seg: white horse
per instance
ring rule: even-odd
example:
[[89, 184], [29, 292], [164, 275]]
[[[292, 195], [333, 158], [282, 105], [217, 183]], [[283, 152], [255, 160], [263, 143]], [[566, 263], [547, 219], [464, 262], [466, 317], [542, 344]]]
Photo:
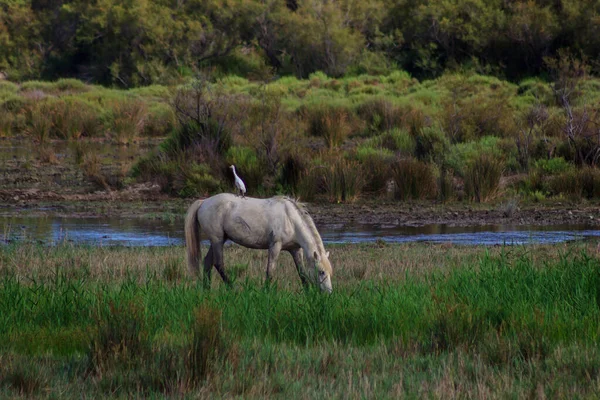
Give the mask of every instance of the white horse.
[[[204, 277], [206, 285], [210, 285], [213, 264], [225, 283], [229, 284], [230, 280], [225, 273], [223, 261], [223, 245], [228, 240], [249, 248], [269, 250], [266, 272], [266, 281], [270, 281], [280, 250], [288, 251], [292, 256], [303, 284], [310, 282], [319, 286], [322, 291], [332, 292], [332, 269], [329, 259], [329, 253], [325, 251], [321, 238], [310, 216], [303, 205], [289, 198], [280, 196], [267, 199], [243, 198], [227, 193], [222, 193], [206, 199], [195, 201], [188, 209], [185, 220], [185, 231], [188, 268], [192, 274], [197, 275], [199, 271], [199, 261], [201, 257], [200, 242], [200, 231], [206, 235], [211, 244], [207, 254], [204, 259]], [[309, 268], [304, 268], [303, 261], [304, 256], [309, 262]]]

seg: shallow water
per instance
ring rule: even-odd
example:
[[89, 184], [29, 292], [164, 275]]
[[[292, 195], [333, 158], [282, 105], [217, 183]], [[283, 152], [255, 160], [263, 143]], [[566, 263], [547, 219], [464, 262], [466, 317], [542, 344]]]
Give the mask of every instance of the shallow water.
[[[339, 224], [337, 225], [320, 225], [318, 228], [325, 243], [361, 243], [381, 240], [394, 243], [415, 242], [450, 243], [466, 245], [506, 245], [541, 243], [548, 244], [579, 240], [592, 237], [600, 237], [600, 230], [584, 225], [533, 226], [494, 225], [458, 227], [439, 224], [414, 227], [387, 225], [367, 225]], [[183, 222], [141, 219], [101, 218], [22, 217], [0, 217], [0, 241], [4, 243], [18, 241], [37, 241], [53, 245], [65, 241], [77, 243], [97, 245], [155, 246], [183, 245], [184, 241], [183, 236]]]

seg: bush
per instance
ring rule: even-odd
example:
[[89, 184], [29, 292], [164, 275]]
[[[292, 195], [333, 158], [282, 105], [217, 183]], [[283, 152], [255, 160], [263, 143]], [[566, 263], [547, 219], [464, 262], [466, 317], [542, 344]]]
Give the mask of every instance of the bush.
[[415, 199], [430, 199], [436, 197], [438, 191], [435, 173], [432, 166], [421, 161], [411, 158], [397, 160], [392, 167], [392, 176], [395, 186], [395, 198], [400, 200]]
[[500, 145], [501, 139], [493, 136], [486, 136], [477, 141], [472, 141], [464, 143], [458, 143], [454, 144], [449, 147], [445, 161], [449, 167], [455, 170], [459, 176], [464, 176], [467, 166], [475, 160], [480, 154], [487, 154], [493, 157], [499, 158], [503, 156]]
[[208, 166], [204, 164], [188, 163], [179, 163], [179, 167], [175, 172], [173, 179], [173, 190], [179, 197], [191, 197], [206, 196], [222, 190], [221, 182], [212, 175]]
[[470, 163], [465, 171], [465, 191], [468, 196], [478, 202], [485, 202], [492, 198], [496, 195], [499, 185], [503, 170], [503, 164], [496, 158], [487, 154], [481, 154]]
[[418, 159], [428, 161], [439, 162], [445, 158], [447, 150], [450, 145], [449, 140], [441, 130], [435, 127], [423, 127], [420, 131], [416, 138], [416, 146], [415, 153]]
[[556, 157], [549, 159], [540, 159], [535, 162], [534, 167], [539, 170], [548, 175], [554, 175], [566, 172], [569, 170], [574, 168], [574, 166], [568, 162], [562, 157]]

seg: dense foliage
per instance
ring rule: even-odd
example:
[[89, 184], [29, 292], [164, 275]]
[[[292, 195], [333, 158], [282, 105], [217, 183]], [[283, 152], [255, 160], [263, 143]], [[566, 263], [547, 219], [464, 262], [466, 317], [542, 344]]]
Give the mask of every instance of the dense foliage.
[[259, 76], [272, 69], [281, 75], [294, 74], [298, 77], [307, 77], [315, 71], [323, 71], [331, 77], [352, 73], [385, 73], [398, 66], [418, 78], [437, 76], [446, 69], [464, 66], [514, 80], [543, 72], [545, 57], [555, 56], [560, 49], [567, 49], [580, 58], [595, 59], [600, 50], [600, 0], [535, 0], [510, 2], [502, 0], [373, 0], [369, 1], [351, 0], [326, 1], [320, 0], [194, 0], [180, 1], [154, 0], [126, 1], [104, 0], [58, 0], [54, 1], [2, 0], [0, 4], [0, 69], [14, 80], [71, 77], [102, 84], [114, 84], [127, 87], [157, 83], [172, 83], [201, 69], [209, 68], [223, 72]]

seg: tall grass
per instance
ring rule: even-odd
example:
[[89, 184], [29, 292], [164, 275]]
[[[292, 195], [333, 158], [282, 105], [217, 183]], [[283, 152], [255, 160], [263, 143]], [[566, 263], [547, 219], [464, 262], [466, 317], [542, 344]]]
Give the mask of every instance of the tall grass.
[[367, 182], [366, 172], [358, 162], [339, 159], [323, 169], [323, 182], [325, 193], [331, 202], [354, 202], [359, 198]]
[[[221, 325], [237, 335], [280, 342], [305, 343], [334, 342], [361, 345], [400, 338], [425, 346], [424, 351], [443, 351], [465, 345], [474, 350], [488, 341], [486, 334], [493, 332], [509, 342], [519, 338], [527, 328], [532, 340], [543, 339], [549, 349], [568, 340], [593, 345], [598, 338], [597, 323], [600, 317], [597, 301], [600, 265], [597, 259], [584, 253], [560, 253], [558, 258], [538, 261], [526, 255], [516, 256], [504, 252], [495, 257], [483, 253], [476, 263], [461, 266], [443, 275], [433, 271], [419, 281], [408, 277], [402, 282], [389, 284], [366, 281], [347, 288], [340, 287], [329, 297], [317, 292], [299, 293], [274, 288], [257, 291], [253, 282], [240, 283], [239, 290], [231, 291], [224, 288], [211, 292], [204, 291], [200, 285], [192, 282], [166, 283], [150, 272], [139, 282], [129, 278], [110, 284], [98, 285], [85, 278], [70, 278], [59, 271], [44, 280], [31, 274], [25, 281], [5, 270], [0, 282], [0, 296], [4, 309], [1, 317], [0, 334], [6, 339], [4, 346], [13, 346], [23, 340], [16, 332], [29, 332], [33, 329], [64, 329], [78, 326], [94, 328], [97, 336], [92, 341], [92, 358], [127, 352], [126, 357], [136, 357], [148, 349], [146, 343], [165, 329], [193, 331], [210, 342], [198, 345], [216, 348], [218, 339], [213, 331]], [[209, 306], [194, 317], [193, 310], [200, 304]], [[75, 344], [71, 351], [79, 351], [76, 344], [65, 343], [66, 348]]]
[[414, 159], [409, 158], [397, 160], [392, 167], [392, 176], [395, 186], [395, 197], [402, 200], [415, 199], [436, 198], [438, 191], [436, 177], [431, 165], [425, 163]]
[[306, 109], [303, 113], [306, 120], [308, 120], [310, 134], [316, 136], [324, 138], [326, 145], [330, 150], [340, 146], [351, 132], [353, 130], [350, 111], [345, 108], [340, 106], [333, 106], [325, 104], [316, 104]]
[[118, 101], [114, 101], [108, 104], [109, 115], [105, 117], [108, 121], [113, 140], [120, 144], [126, 144], [131, 142], [140, 136], [144, 129], [147, 117], [147, 106], [143, 101], [135, 99], [123, 99]]
[[[452, 393], [463, 393], [476, 383], [492, 393], [510, 394], [538, 386], [540, 377], [578, 394], [587, 395], [600, 367], [599, 326], [600, 263], [595, 256], [574, 246], [562, 247], [445, 250], [427, 245], [332, 247], [334, 259], [344, 256], [352, 273], [340, 269], [331, 295], [273, 285], [262, 288], [262, 272], [239, 280], [233, 290], [221, 286], [208, 291], [198, 282], [187, 279], [165, 282], [161, 276], [173, 249], [80, 248], [67, 245], [49, 250], [39, 245], [9, 245], [0, 256], [0, 394], [36, 396], [55, 392], [71, 396], [151, 396], [240, 395], [279, 393], [292, 396], [301, 386], [315, 395], [354, 393], [355, 388], [346, 382], [323, 386], [317, 381], [333, 374], [350, 375], [360, 372], [371, 384], [367, 394], [390, 395], [399, 370], [406, 377], [408, 386], [400, 388], [400, 393], [414, 394], [413, 382], [434, 386], [420, 389], [435, 394], [435, 385], [448, 383], [442, 376], [449, 373], [460, 387]], [[352, 278], [363, 262], [371, 263], [372, 275]], [[247, 250], [233, 253], [235, 261], [254, 259]], [[414, 264], [414, 270], [394, 271], [386, 262], [401, 269]], [[464, 372], [465, 362], [472, 375]], [[18, 262], [25, 257], [29, 264]]]
[[485, 202], [491, 199], [497, 194], [503, 169], [503, 163], [494, 157], [484, 153], [480, 155], [466, 168], [465, 175], [465, 190], [467, 194], [477, 202]]

